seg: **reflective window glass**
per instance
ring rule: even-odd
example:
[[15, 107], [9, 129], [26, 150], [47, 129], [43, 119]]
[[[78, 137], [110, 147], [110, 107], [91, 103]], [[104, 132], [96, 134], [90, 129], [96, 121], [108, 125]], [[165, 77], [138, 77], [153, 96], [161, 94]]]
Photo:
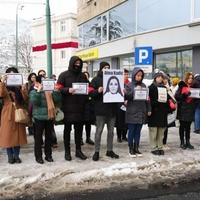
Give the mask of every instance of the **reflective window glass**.
[[141, 32], [146, 31], [153, 29], [166, 27], [173, 26], [184, 23], [190, 22], [190, 0], [147, 0], [138, 0], [138, 12], [137, 10], [138, 15], [138, 19], [137, 32]]

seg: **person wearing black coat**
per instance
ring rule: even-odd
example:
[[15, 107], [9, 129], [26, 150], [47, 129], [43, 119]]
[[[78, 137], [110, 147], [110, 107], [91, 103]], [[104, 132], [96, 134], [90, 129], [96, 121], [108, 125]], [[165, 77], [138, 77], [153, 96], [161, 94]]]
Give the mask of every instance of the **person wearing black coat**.
[[192, 73], [188, 72], [185, 76], [185, 81], [180, 81], [179, 83], [179, 87], [175, 95], [175, 97], [178, 103], [177, 118], [180, 122], [179, 132], [180, 138], [180, 142], [181, 142], [180, 146], [182, 149], [186, 149], [186, 148], [190, 149], [194, 149], [194, 148], [190, 143], [190, 130], [192, 121], [194, 121], [195, 107], [194, 101], [193, 98], [190, 97], [190, 88], [192, 85], [193, 80], [193, 76]]
[[164, 155], [163, 146], [163, 142], [164, 132], [167, 126], [167, 116], [169, 111], [168, 100], [167, 90], [163, 83], [163, 73], [161, 72], [157, 72], [154, 76], [154, 80], [152, 84], [149, 87], [149, 94], [151, 106], [151, 115], [148, 119], [149, 132], [151, 148], [152, 148], [152, 154], [157, 155]]
[[116, 117], [117, 103], [103, 103], [103, 69], [108, 69], [110, 68], [110, 64], [106, 62], [101, 62], [100, 64], [100, 68], [96, 77], [95, 76], [91, 82], [91, 85], [94, 89], [94, 91], [90, 93], [95, 102], [96, 125], [95, 142], [95, 152], [93, 156], [93, 161], [98, 161], [99, 159], [99, 155], [100, 147], [101, 137], [103, 130], [105, 124], [107, 124], [108, 133], [107, 134], [107, 151], [106, 156], [113, 158], [119, 158], [119, 156], [113, 152], [113, 134]]
[[87, 158], [83, 153], [81, 150], [81, 140], [82, 136], [83, 124], [85, 105], [87, 97], [86, 95], [77, 95], [75, 94], [75, 90], [72, 86], [72, 83], [87, 83], [87, 81], [86, 77], [82, 72], [83, 63], [81, 59], [77, 56], [73, 56], [70, 60], [68, 70], [61, 73], [58, 79], [57, 84], [60, 89], [63, 98], [62, 99], [62, 109], [64, 113], [64, 138], [65, 154], [65, 158], [67, 161], [71, 161], [72, 157], [71, 158], [70, 143], [70, 138], [71, 128], [73, 124], [74, 126], [75, 134], [76, 152], [75, 156], [78, 157], [83, 160], [87, 159]]
[[[194, 99], [195, 105], [195, 113], [194, 128], [194, 132], [198, 134], [200, 134], [200, 99], [198, 98], [199, 99]], [[194, 77], [193, 85], [192, 86], [193, 88], [197, 88], [200, 89], [200, 74], [196, 74]]]

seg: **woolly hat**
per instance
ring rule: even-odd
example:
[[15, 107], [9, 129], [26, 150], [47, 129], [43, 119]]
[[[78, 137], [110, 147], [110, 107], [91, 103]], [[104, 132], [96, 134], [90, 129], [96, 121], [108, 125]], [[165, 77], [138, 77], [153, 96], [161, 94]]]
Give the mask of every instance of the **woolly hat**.
[[161, 76], [164, 77], [164, 76], [163, 72], [157, 72], [156, 74], [155, 72], [153, 79], [154, 77], [154, 81], [157, 77]]
[[100, 65], [99, 71], [101, 71], [105, 66], [109, 66], [110, 69], [110, 64], [106, 62], [101, 62]]

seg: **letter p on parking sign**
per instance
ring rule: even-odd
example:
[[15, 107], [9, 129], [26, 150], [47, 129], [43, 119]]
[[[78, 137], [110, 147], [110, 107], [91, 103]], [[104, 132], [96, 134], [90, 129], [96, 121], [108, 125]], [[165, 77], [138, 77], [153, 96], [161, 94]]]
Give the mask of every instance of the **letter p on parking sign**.
[[136, 47], [135, 50], [135, 65], [152, 65], [153, 59], [153, 52], [152, 47]]

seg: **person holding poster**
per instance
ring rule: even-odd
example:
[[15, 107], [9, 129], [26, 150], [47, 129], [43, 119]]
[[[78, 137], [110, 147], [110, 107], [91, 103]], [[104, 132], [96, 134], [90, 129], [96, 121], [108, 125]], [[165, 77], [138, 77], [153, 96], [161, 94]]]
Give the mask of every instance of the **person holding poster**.
[[54, 127], [54, 122], [56, 115], [55, 107], [60, 107], [61, 97], [60, 91], [44, 91], [43, 88], [42, 83], [42, 79], [41, 75], [36, 77], [36, 82], [34, 88], [35, 89], [31, 91], [29, 95], [30, 99], [30, 103], [31, 103], [33, 107], [32, 110], [32, 116], [34, 120], [35, 131], [34, 138], [34, 153], [36, 162], [43, 165], [44, 161], [42, 155], [42, 140], [43, 132], [45, 135], [45, 143], [44, 147], [45, 159], [48, 162], [53, 162], [52, 153], [52, 131]]
[[198, 93], [199, 98], [196, 98], [194, 99], [195, 103], [195, 115], [194, 128], [194, 132], [198, 134], [200, 134], [200, 74], [196, 74], [194, 77], [193, 85], [192, 87], [197, 89], [199, 90]]
[[155, 73], [153, 82], [149, 87], [149, 94], [151, 106], [151, 115], [148, 120], [149, 132], [150, 142], [152, 150], [151, 153], [155, 155], [164, 155], [163, 146], [163, 142], [164, 132], [168, 124], [167, 122], [167, 118], [169, 110], [168, 99], [169, 97], [167, 93], [167, 90], [163, 83], [163, 72], [158, 72], [156, 73]]
[[[133, 69], [132, 78], [132, 82], [129, 83], [125, 88], [125, 98], [127, 101], [126, 118], [126, 122], [128, 125], [128, 139], [129, 153], [130, 157], [142, 156], [142, 155], [138, 148], [139, 148], [140, 136], [142, 127], [147, 121], [147, 117], [151, 115], [151, 110], [150, 103], [148, 97], [148, 89], [144, 83], [142, 82], [144, 77], [144, 73], [142, 69], [141, 69], [137, 67]], [[137, 99], [137, 95], [136, 94], [139, 90], [143, 90], [144, 92], [143, 98]], [[134, 140], [134, 145], [133, 143]]]
[[93, 78], [92, 82], [91, 80], [91, 85], [94, 89], [91, 93], [91, 95], [95, 102], [96, 125], [95, 142], [95, 152], [93, 156], [93, 161], [98, 161], [99, 159], [99, 155], [100, 147], [101, 137], [105, 124], [107, 124], [107, 149], [106, 156], [118, 159], [119, 155], [115, 154], [113, 151], [113, 134], [115, 122], [116, 115], [117, 105], [116, 103], [104, 103], [103, 100], [103, 70], [108, 69], [110, 69], [110, 64], [106, 62], [102, 62], [101, 61], [99, 70], [97, 76]]
[[180, 124], [179, 130], [180, 140], [180, 148], [185, 149], [194, 149], [194, 148], [190, 143], [190, 134], [191, 124], [193, 120], [194, 122], [195, 108], [194, 100], [191, 96], [190, 98], [190, 87], [192, 86], [194, 77], [192, 73], [188, 72], [185, 76], [185, 80], [179, 82], [179, 87], [175, 95], [175, 97], [178, 103], [177, 118], [179, 120]]
[[15, 107], [13, 104], [15, 103], [16, 107], [19, 108], [23, 108], [28, 102], [28, 93], [25, 85], [17, 86], [10, 86], [6, 85], [8, 75], [11, 73], [18, 73], [17, 69], [13, 67], [6, 69], [6, 71], [7, 75], [3, 76], [0, 83], [0, 96], [3, 100], [3, 107], [1, 113], [0, 139], [0, 147], [5, 148], [6, 148], [7, 152], [8, 159], [8, 163], [12, 164], [15, 163], [20, 163], [22, 162], [19, 156], [20, 154], [20, 147], [23, 145], [27, 144], [26, 129], [26, 125], [21, 123], [16, 123], [15, 120]]
[[65, 156], [65, 160], [70, 161], [72, 160], [71, 154], [70, 143], [70, 137], [72, 125], [74, 126], [75, 131], [75, 135], [76, 151], [75, 156], [83, 160], [86, 160], [87, 158], [83, 153], [81, 149], [81, 143], [83, 127], [85, 106], [88, 96], [85, 94], [77, 94], [75, 88], [73, 88], [73, 83], [78, 83], [80, 86], [82, 82], [84, 87], [84, 85], [88, 84], [88, 82], [86, 77], [82, 72], [83, 62], [79, 57], [75, 56], [74, 56], [70, 58], [68, 70], [63, 72], [60, 74], [57, 82], [57, 86], [60, 90], [63, 98], [62, 105], [62, 109], [64, 113], [64, 136]]

